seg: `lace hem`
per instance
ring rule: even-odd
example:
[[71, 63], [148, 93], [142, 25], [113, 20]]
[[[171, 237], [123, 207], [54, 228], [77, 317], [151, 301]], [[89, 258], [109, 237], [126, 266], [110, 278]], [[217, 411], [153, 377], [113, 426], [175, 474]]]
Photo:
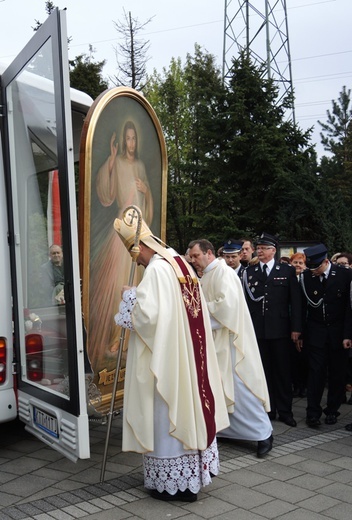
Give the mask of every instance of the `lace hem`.
[[144, 469], [144, 484], [147, 489], [155, 489], [159, 492], [165, 491], [172, 495], [176, 494], [177, 491], [184, 491], [188, 489], [193, 493], [198, 493], [201, 487], [208, 485], [212, 482], [211, 475], [217, 475], [219, 472], [219, 457], [216, 439], [211, 444], [205, 451], [181, 455], [177, 457], [167, 458], [159, 458], [143, 455]]
[[134, 330], [131, 316], [134, 306], [136, 302], [136, 287], [132, 287], [128, 290], [124, 291], [122, 301], [120, 302], [118, 314], [115, 315], [115, 320], [116, 324], [122, 327], [130, 330]]

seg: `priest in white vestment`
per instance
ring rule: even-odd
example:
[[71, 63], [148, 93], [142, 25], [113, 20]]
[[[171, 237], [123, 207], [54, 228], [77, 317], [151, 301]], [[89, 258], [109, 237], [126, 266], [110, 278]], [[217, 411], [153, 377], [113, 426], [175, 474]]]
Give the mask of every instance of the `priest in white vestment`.
[[[123, 451], [134, 451], [143, 454], [145, 488], [151, 490], [152, 497], [163, 500], [195, 501], [201, 487], [211, 483], [211, 477], [219, 473], [219, 459], [215, 433], [230, 425], [223, 393], [209, 317], [203, 295], [196, 276], [189, 264], [174, 251], [163, 246], [143, 221], [137, 252], [137, 264], [145, 267], [144, 277], [137, 287], [122, 287], [123, 298], [116, 320], [118, 325], [131, 329], [127, 356], [124, 395], [123, 422]], [[127, 217], [115, 220], [115, 229], [129, 251], [134, 247], [137, 223], [130, 208], [126, 213]]]
[[272, 448], [272, 426], [267, 413], [270, 409], [270, 403], [266, 381], [258, 346], [252, 322], [244, 296], [240, 280], [235, 271], [228, 266], [224, 260], [215, 257], [215, 251], [213, 245], [206, 239], [193, 240], [189, 245], [189, 254], [193, 265], [196, 270], [202, 272], [201, 283], [210, 316], [217, 356], [222, 378], [223, 388], [228, 407], [230, 422], [230, 426], [218, 434], [218, 438], [257, 441], [257, 456], [262, 459]]

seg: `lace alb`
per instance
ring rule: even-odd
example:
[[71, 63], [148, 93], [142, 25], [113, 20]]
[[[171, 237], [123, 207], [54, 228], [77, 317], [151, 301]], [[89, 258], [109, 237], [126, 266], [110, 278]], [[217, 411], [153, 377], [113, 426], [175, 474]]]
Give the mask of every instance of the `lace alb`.
[[191, 453], [169, 458], [157, 458], [146, 454], [143, 456], [144, 466], [144, 484], [147, 489], [155, 489], [159, 492], [165, 491], [172, 495], [176, 494], [177, 491], [184, 491], [187, 489], [194, 493], [198, 493], [201, 487], [211, 484], [211, 474], [216, 475], [219, 473], [219, 456], [216, 438], [212, 443], [206, 450], [196, 453]]

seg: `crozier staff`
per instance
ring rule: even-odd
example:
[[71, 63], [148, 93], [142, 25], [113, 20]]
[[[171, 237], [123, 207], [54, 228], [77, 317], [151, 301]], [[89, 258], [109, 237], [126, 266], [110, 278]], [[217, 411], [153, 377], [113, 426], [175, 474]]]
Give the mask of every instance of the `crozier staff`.
[[[196, 501], [199, 489], [211, 482], [211, 475], [217, 475], [219, 470], [219, 459], [215, 433], [228, 426], [229, 421], [222, 389], [210, 324], [203, 295], [196, 276], [185, 260], [174, 251], [163, 246], [143, 221], [142, 225], [137, 263], [145, 267], [143, 278], [138, 287], [124, 287], [122, 300], [116, 321], [120, 326], [131, 329], [127, 359], [124, 395], [123, 434], [123, 451], [134, 451], [143, 454], [145, 488], [151, 489], [151, 497], [162, 500], [181, 500], [191, 502]], [[129, 252], [133, 243], [136, 229], [134, 219], [115, 219], [115, 229]]]

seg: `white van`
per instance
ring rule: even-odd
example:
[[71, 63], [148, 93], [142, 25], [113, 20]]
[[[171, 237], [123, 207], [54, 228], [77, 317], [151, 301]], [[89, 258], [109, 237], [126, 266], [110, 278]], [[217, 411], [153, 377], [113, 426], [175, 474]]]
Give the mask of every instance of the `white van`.
[[[72, 460], [89, 457], [89, 435], [85, 388], [85, 362], [83, 338], [78, 249], [75, 167], [78, 163], [81, 129], [92, 100], [89, 96], [69, 88], [67, 41], [65, 11], [55, 10], [15, 60], [8, 67], [0, 66], [1, 93], [0, 130], [1, 135], [0, 158], [0, 422], [8, 421], [18, 416], [25, 423], [28, 430]], [[42, 272], [47, 261], [49, 248], [55, 242], [63, 250], [64, 296], [60, 302], [45, 298], [46, 288]]]

